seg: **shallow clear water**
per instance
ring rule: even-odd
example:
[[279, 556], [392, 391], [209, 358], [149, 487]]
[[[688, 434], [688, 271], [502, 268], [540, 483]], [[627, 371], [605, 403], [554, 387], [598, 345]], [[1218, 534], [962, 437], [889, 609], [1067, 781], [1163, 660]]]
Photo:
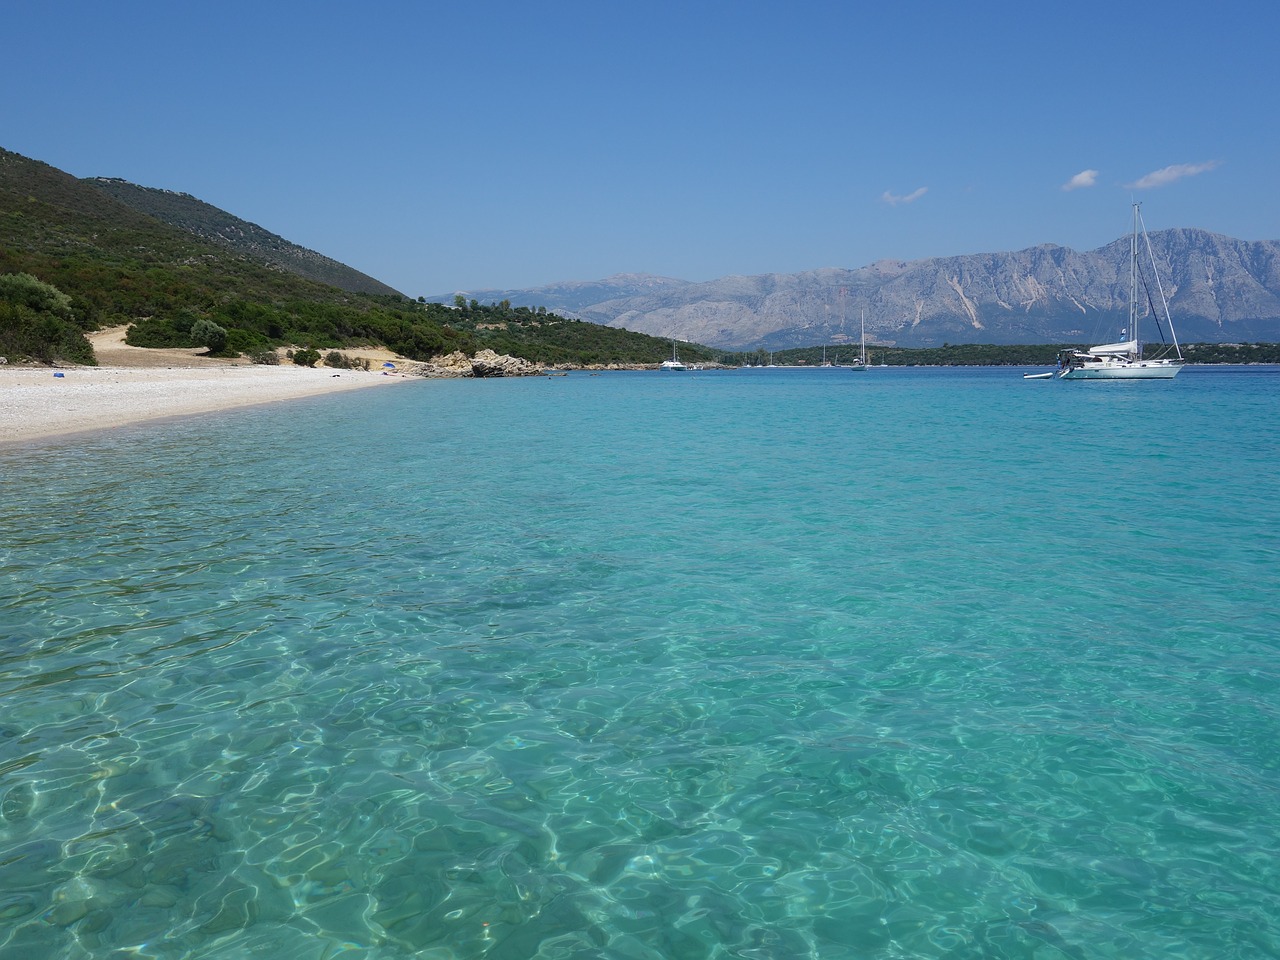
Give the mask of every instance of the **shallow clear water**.
[[28, 958], [976, 958], [1250, 958], [1280, 955], [1280, 619], [1280, 371], [1260, 368], [1190, 368], [1170, 384], [1029, 383], [1008, 370], [788, 370], [424, 383], [0, 450], [0, 956]]

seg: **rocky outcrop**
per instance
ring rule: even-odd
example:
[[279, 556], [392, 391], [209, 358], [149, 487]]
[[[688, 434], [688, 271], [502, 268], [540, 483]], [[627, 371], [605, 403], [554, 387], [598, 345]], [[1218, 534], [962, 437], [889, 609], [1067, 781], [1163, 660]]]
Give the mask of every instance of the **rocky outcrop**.
[[544, 371], [541, 366], [525, 359], [506, 355], [500, 355], [490, 349], [485, 349], [470, 357], [460, 351], [434, 358], [430, 362], [403, 367], [404, 372], [421, 376], [443, 378], [479, 378], [541, 375]]
[[521, 358], [497, 354], [490, 348], [478, 352], [471, 360], [472, 377], [494, 377], [539, 375], [544, 371], [541, 366]]
[[446, 355], [436, 357], [426, 364], [419, 365], [413, 372], [420, 375], [430, 377], [457, 378], [471, 376], [471, 361], [467, 355], [459, 351]]

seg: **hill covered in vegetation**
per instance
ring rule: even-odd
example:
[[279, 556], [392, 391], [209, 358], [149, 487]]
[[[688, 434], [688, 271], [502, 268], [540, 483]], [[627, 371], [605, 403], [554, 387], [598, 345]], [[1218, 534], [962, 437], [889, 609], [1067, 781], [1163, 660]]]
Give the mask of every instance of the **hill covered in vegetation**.
[[89, 178], [83, 182], [135, 210], [204, 239], [245, 254], [270, 266], [350, 292], [402, 296], [400, 292], [378, 280], [324, 255], [292, 243], [284, 238], [185, 193], [140, 186], [118, 178]]
[[[671, 353], [667, 340], [504, 304], [429, 304], [396, 294], [346, 290], [296, 273], [278, 258], [202, 237], [190, 224], [176, 226], [123, 202], [93, 181], [84, 181], [43, 163], [0, 148], [0, 274], [25, 278], [8, 283], [13, 295], [0, 297], [0, 355], [82, 363], [93, 356], [83, 332], [129, 323], [129, 343], [153, 347], [208, 347], [218, 355], [260, 355], [281, 345], [317, 349], [380, 345], [420, 361], [459, 350], [469, 355], [485, 347], [537, 362], [573, 365], [658, 363]], [[710, 359], [713, 352], [691, 347], [691, 358]], [[150, 202], [174, 198], [127, 191]], [[202, 208], [184, 200], [177, 208], [189, 214]]]

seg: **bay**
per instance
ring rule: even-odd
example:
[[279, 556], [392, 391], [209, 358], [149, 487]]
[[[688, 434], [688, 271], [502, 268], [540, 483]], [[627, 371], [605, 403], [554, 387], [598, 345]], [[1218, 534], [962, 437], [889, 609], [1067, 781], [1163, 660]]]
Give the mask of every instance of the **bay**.
[[189, 958], [1216, 957], [1280, 956], [1278, 620], [1280, 589], [1280, 375], [1275, 367], [1190, 368], [1170, 383], [1040, 383], [1003, 369], [758, 370], [678, 374], [618, 373], [504, 381], [430, 381], [0, 451], [0, 956]]

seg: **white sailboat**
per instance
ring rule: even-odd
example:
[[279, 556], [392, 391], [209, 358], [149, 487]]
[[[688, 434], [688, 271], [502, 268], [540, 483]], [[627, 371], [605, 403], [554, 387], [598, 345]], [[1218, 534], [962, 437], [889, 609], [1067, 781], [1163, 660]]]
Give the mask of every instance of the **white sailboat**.
[[679, 359], [676, 341], [673, 338], [672, 343], [673, 352], [671, 359], [663, 361], [660, 366], [661, 371], [676, 372], [686, 372], [688, 368]]
[[[1131, 241], [1131, 285], [1128, 325], [1122, 334], [1127, 340], [1092, 347], [1084, 351], [1074, 350], [1063, 351], [1059, 358], [1059, 379], [1172, 379], [1180, 371], [1184, 363], [1173, 327], [1166, 299], [1155, 265], [1154, 257], [1138, 203], [1133, 203], [1133, 231]], [[1140, 285], [1158, 328], [1160, 320], [1147, 279], [1140, 270], [1138, 237], [1140, 232], [1143, 239], [1151, 273], [1172, 343], [1157, 357], [1145, 359], [1138, 333]]]
[[865, 329], [865, 309], [863, 309], [861, 319], [861, 340], [860, 355], [858, 361], [850, 366], [849, 369], [854, 372], [865, 372], [869, 366], [866, 352]]

